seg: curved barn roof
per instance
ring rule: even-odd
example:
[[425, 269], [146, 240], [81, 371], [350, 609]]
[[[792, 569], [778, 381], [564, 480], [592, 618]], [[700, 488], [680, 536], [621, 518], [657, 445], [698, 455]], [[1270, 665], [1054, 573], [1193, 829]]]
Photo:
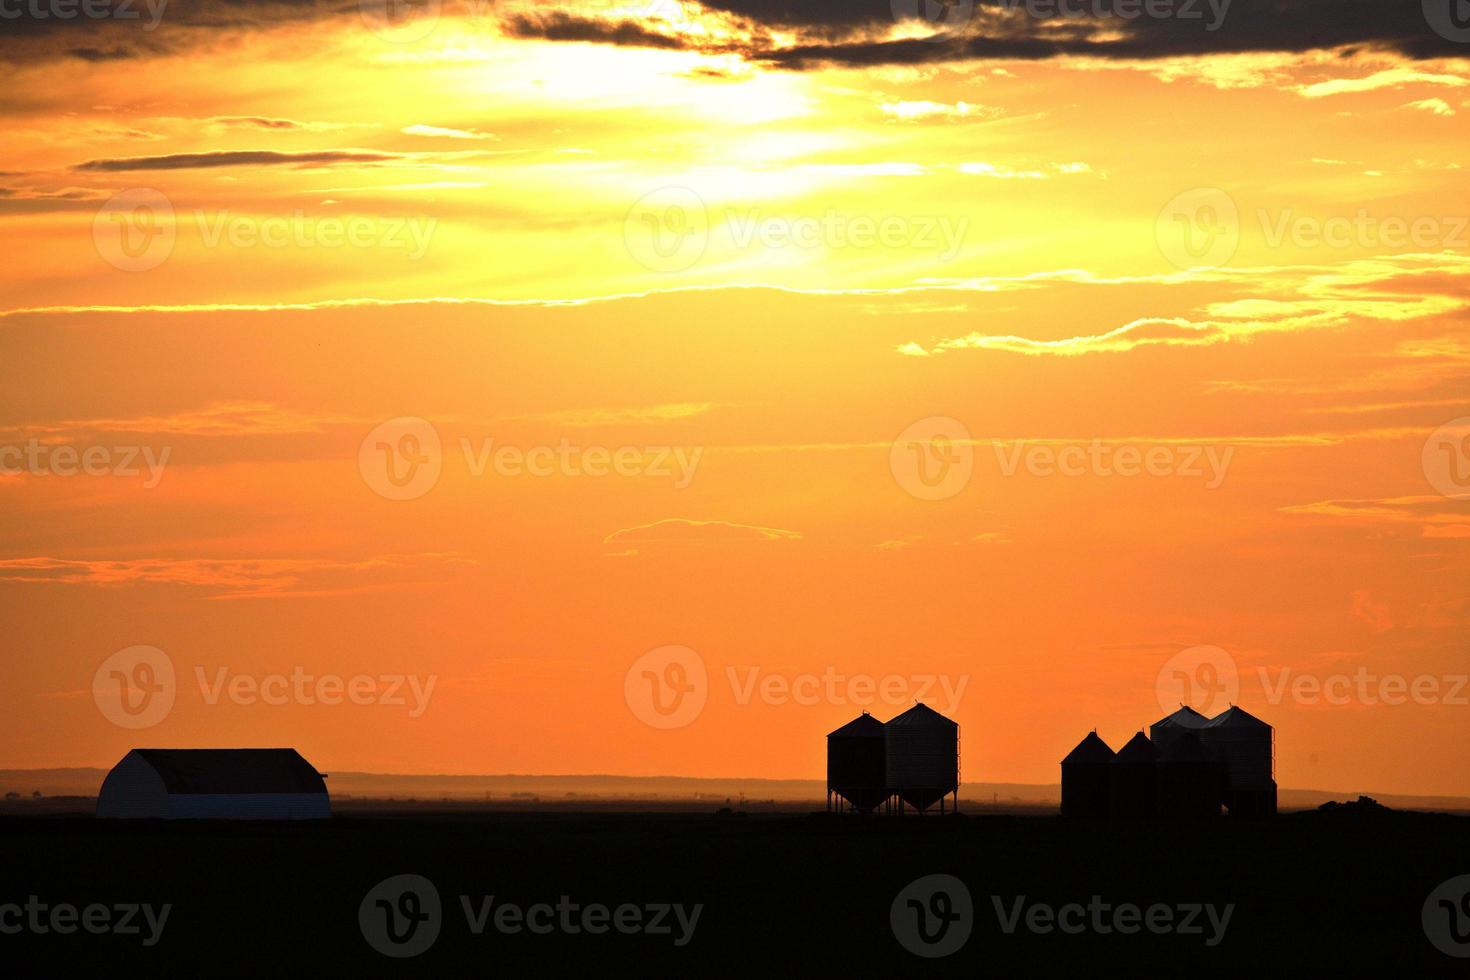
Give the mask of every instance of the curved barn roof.
[[1073, 764], [1106, 764], [1113, 760], [1115, 753], [1094, 731], [1089, 733], [1062, 761], [1062, 765]]
[[133, 751], [156, 771], [170, 794], [205, 794], [326, 793], [324, 777], [293, 748], [269, 749], [137, 749]]
[[884, 724], [865, 711], [861, 715], [830, 733], [827, 737], [882, 737], [884, 730]]

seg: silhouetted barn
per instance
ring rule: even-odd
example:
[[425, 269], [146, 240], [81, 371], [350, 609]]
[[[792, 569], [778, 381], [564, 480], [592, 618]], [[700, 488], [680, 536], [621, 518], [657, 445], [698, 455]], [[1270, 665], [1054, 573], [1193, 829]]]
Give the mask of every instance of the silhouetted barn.
[[1116, 817], [1139, 818], [1156, 816], [1157, 810], [1159, 751], [1144, 733], [1139, 732], [1115, 755], [1109, 767], [1109, 814]]
[[1109, 812], [1110, 786], [1110, 768], [1116, 753], [1094, 732], [1088, 734], [1061, 762], [1061, 813], [1067, 817], [1106, 817]]
[[1274, 728], [1239, 707], [1232, 707], [1206, 723], [1199, 731], [1200, 738], [1206, 748], [1225, 765], [1227, 779], [1226, 804], [1232, 816], [1271, 816], [1277, 812], [1277, 787], [1274, 777]]
[[222, 819], [313, 819], [330, 817], [330, 803], [323, 776], [293, 749], [136, 749], [129, 752], [105, 777], [97, 802], [98, 818]]
[[858, 811], [869, 812], [889, 797], [885, 761], [885, 725], [865, 711], [860, 716], [827, 735], [827, 793], [843, 798]]
[[1169, 736], [1162, 747], [1154, 740], [1161, 753], [1157, 766], [1158, 816], [1170, 818], [1202, 818], [1219, 816], [1225, 788], [1225, 772], [1223, 764], [1208, 751], [1196, 731], [1186, 731]]
[[885, 763], [887, 788], [904, 802], [922, 812], [937, 802], [942, 803], [945, 794], [956, 793], [959, 785], [959, 725], [923, 704], [916, 705], [885, 724]]

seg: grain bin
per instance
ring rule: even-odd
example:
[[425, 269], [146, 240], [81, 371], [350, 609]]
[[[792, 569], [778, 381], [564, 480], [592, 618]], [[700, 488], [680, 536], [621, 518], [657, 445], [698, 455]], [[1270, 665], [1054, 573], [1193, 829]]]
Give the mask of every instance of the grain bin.
[[1162, 751], [1167, 752], [1172, 745], [1189, 732], [1198, 732], [1209, 720], [1206, 716], [1185, 705], [1181, 705], [1178, 710], [1151, 725], [1149, 731], [1150, 740]]
[[1207, 723], [1199, 731], [1202, 743], [1225, 766], [1227, 783], [1226, 804], [1232, 816], [1268, 816], [1276, 814], [1277, 788], [1274, 778], [1274, 728], [1239, 707], [1233, 706]]
[[885, 751], [885, 725], [864, 711], [860, 716], [827, 735], [827, 788], [829, 810], [833, 805], [834, 797], [842, 799], [859, 812], [870, 812], [890, 796], [886, 782]]
[[922, 812], [938, 801], [942, 808], [944, 795], [957, 792], [959, 781], [959, 725], [923, 704], [916, 705], [885, 724], [886, 787], [903, 802]]
[[1064, 817], [1107, 817], [1109, 810], [1110, 784], [1110, 766], [1116, 754], [1093, 730], [1061, 761], [1061, 812]]
[[1206, 749], [1196, 731], [1177, 733], [1162, 745], [1154, 739], [1161, 753], [1157, 768], [1158, 815], [1163, 817], [1181, 819], [1219, 817], [1225, 790], [1225, 776], [1223, 764]]
[[1109, 812], [1111, 816], [1129, 818], [1154, 817], [1157, 812], [1157, 771], [1160, 752], [1143, 732], [1139, 732], [1117, 753], [1109, 766]]

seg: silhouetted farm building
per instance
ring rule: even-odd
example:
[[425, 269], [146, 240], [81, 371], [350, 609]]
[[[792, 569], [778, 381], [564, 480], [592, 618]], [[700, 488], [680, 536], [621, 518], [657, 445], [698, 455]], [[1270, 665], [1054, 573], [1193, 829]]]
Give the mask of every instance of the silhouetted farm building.
[[1157, 813], [1158, 763], [1161, 753], [1143, 733], [1139, 732], [1116, 754], [1109, 766], [1109, 815], [1116, 817], [1151, 817]]
[[866, 712], [828, 735], [828, 783], [829, 809], [835, 796], [861, 812], [869, 812], [886, 802], [902, 810], [904, 803], [922, 813], [937, 802], [944, 811], [944, 797], [954, 793], [956, 805], [959, 782], [959, 725], [921, 703], [883, 724]]
[[1115, 752], [1093, 731], [1062, 761], [1062, 813], [1066, 816], [1089, 817], [1103, 817], [1108, 815], [1110, 796], [1110, 771]]
[[218, 819], [313, 819], [330, 817], [330, 803], [323, 776], [293, 749], [135, 749], [128, 753], [105, 777], [97, 802], [98, 818]]
[[[1114, 756], [1095, 732], [1088, 735], [1062, 762], [1062, 813], [1067, 816], [1163, 817], [1180, 818], [1219, 816], [1222, 805], [1234, 816], [1267, 816], [1276, 813], [1277, 790], [1274, 778], [1274, 728], [1235, 706], [1211, 720], [1185, 705], [1151, 726], [1149, 735], [1139, 732]], [[1106, 771], [1106, 800], [1098, 800]]]
[[846, 800], [856, 809], [863, 812], [871, 811], [890, 796], [886, 781], [884, 724], [865, 712], [857, 718], [828, 735], [827, 780], [829, 794], [834, 793]]

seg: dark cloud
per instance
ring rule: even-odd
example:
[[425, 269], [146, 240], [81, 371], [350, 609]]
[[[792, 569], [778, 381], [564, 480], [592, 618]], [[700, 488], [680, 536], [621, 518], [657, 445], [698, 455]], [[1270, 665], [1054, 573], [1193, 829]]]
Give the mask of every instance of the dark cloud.
[[254, 150], [250, 151], [230, 151], [127, 158], [107, 158], [88, 161], [74, 166], [73, 170], [87, 172], [155, 171], [243, 166], [293, 165], [300, 167], [317, 167], [351, 163], [378, 163], [402, 159], [402, 154], [352, 150], [289, 152]]
[[687, 46], [682, 39], [651, 31], [630, 20], [611, 22], [578, 17], [559, 11], [537, 15], [517, 15], [502, 20], [501, 24], [506, 33], [513, 37], [541, 39], [555, 41], [573, 41], [605, 43], [623, 46], [663, 48], [683, 48]]
[[[1145, 0], [952, 0], [942, 8], [936, 0], [703, 0], [707, 8], [730, 15], [748, 27], [747, 40], [734, 52], [770, 66], [799, 69], [821, 64], [866, 65], [993, 59], [1043, 59], [1077, 55], [1134, 60], [1232, 53], [1378, 49], [1417, 59], [1470, 57], [1470, 43], [1458, 43], [1433, 28], [1421, 0]], [[335, 20], [366, 30], [357, 0], [171, 0], [126, 0], [128, 17], [121, 17], [123, 0], [112, 0], [119, 18], [21, 18], [0, 22], [0, 60], [24, 62], [62, 58], [104, 62], [178, 52], [196, 46], [228, 41], [244, 32]], [[510, 37], [659, 48], [722, 51], [691, 35], [662, 33], [659, 20], [602, 20], [555, 8], [542, 13], [510, 12], [499, 22]], [[918, 20], [922, 10], [950, 24], [937, 39], [889, 41], [882, 39], [897, 19]], [[442, 16], [450, 17], [473, 10], [460, 0], [444, 0]], [[776, 47], [768, 38], [776, 30], [797, 35], [795, 47]], [[1446, 25], [1452, 5], [1464, 0], [1427, 0], [1428, 4], [1444, 3]], [[1149, 9], [1170, 16], [1148, 16]]]

